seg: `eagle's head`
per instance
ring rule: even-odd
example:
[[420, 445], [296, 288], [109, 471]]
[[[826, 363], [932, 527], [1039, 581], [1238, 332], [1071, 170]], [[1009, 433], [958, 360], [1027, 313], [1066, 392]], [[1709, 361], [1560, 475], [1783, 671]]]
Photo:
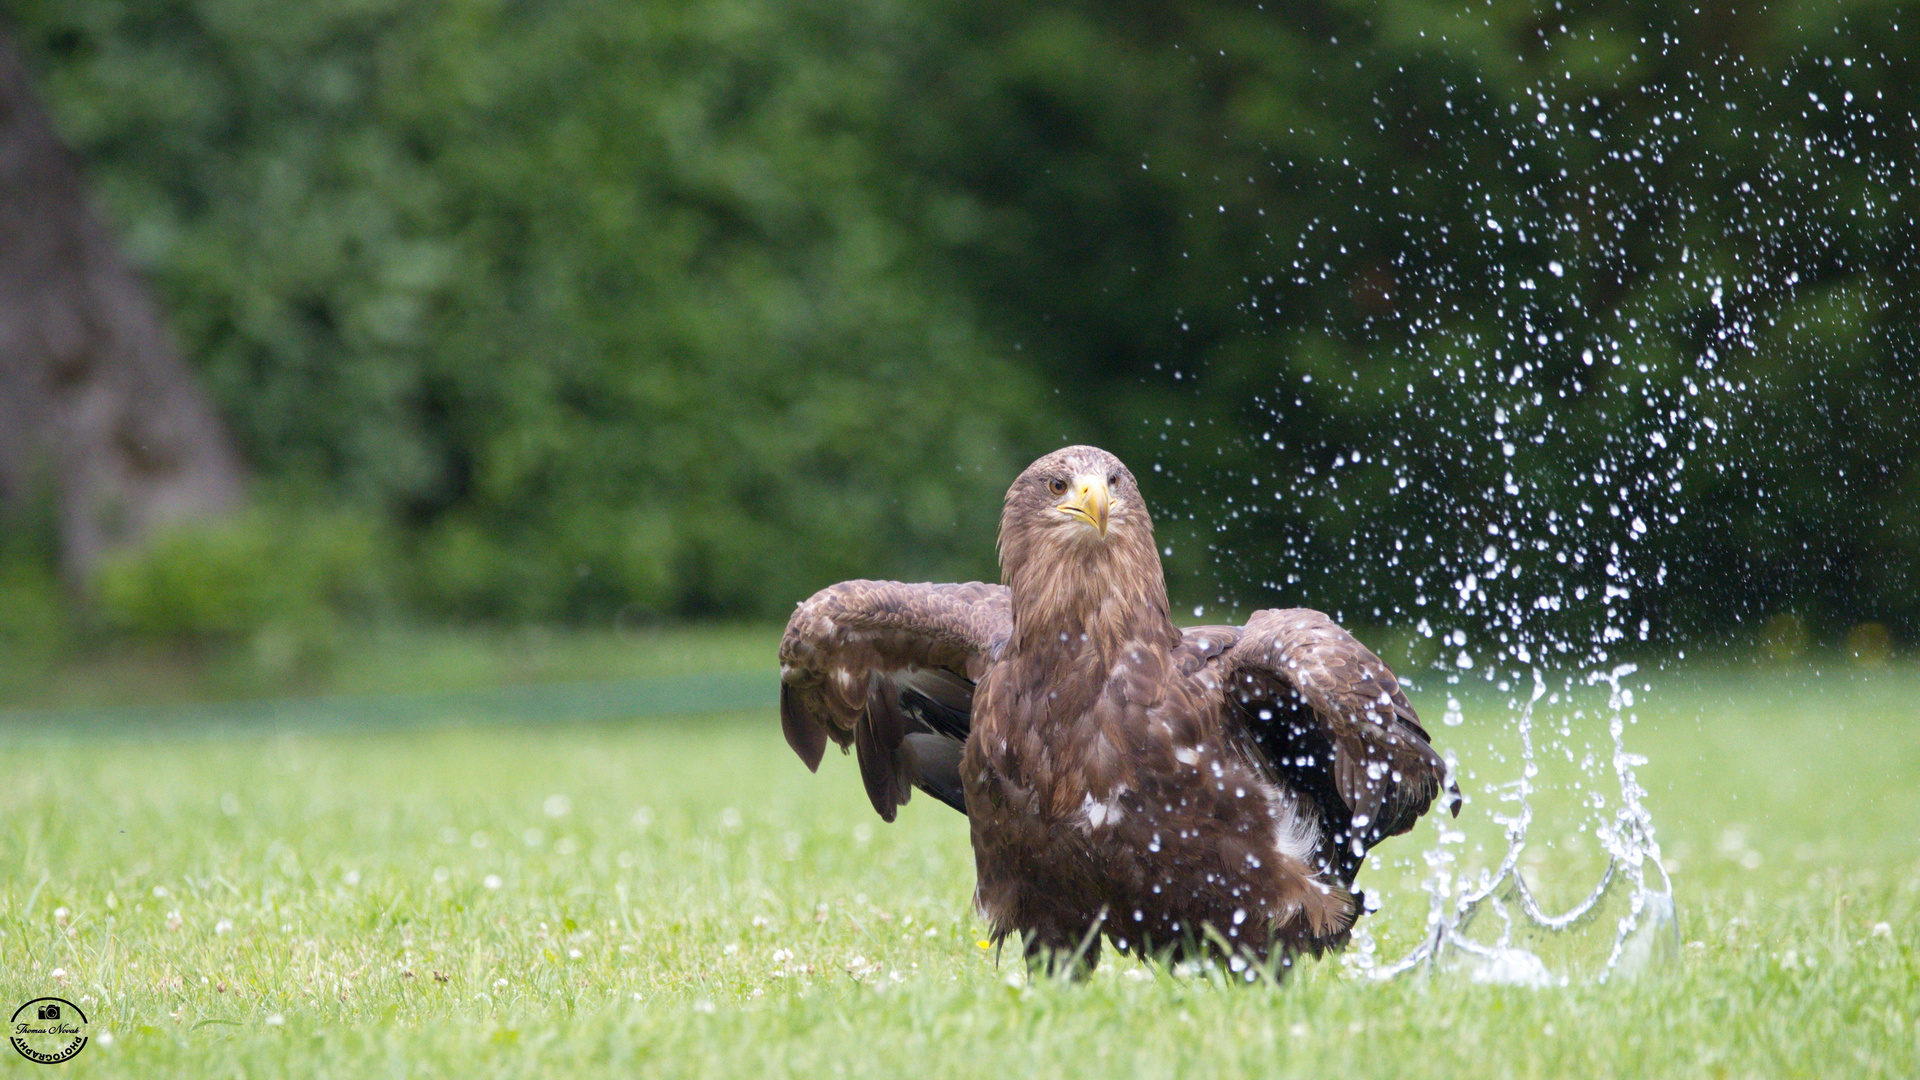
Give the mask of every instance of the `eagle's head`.
[[1164, 578], [1154, 541], [1152, 521], [1132, 472], [1112, 453], [1090, 446], [1068, 446], [1040, 458], [1023, 471], [1008, 490], [1002, 514], [999, 545], [1003, 577], [1012, 590], [1016, 623], [1023, 632], [1090, 633], [1090, 624], [1129, 622], [1153, 615], [1168, 622]]

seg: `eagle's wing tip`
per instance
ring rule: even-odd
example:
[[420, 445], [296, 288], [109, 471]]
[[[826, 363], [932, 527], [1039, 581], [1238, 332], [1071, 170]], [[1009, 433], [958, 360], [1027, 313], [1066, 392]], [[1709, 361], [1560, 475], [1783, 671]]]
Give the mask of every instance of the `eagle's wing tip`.
[[780, 709], [783, 734], [789, 746], [808, 768], [816, 774], [823, 756], [828, 732], [808, 711], [795, 690], [784, 681], [781, 686]]

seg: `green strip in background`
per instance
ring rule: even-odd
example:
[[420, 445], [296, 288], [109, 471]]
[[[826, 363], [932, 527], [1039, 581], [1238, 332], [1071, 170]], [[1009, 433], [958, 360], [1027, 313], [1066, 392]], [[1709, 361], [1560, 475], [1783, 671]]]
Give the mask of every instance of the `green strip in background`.
[[181, 726], [241, 729], [374, 730], [456, 725], [553, 724], [775, 709], [779, 684], [774, 672], [739, 672], [587, 682], [520, 685], [418, 695], [365, 695], [275, 699], [209, 704], [59, 709], [0, 709], [0, 728], [68, 729], [82, 727], [96, 731]]

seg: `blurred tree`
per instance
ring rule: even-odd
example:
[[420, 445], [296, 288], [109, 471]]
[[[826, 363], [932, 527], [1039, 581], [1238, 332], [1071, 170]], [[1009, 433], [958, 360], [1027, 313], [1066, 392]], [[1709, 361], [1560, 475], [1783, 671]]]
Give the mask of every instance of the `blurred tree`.
[[522, 619], [781, 611], [819, 584], [863, 572], [923, 577], [992, 574], [989, 536], [1006, 475], [1061, 430], [1052, 401], [979, 330], [964, 293], [925, 258], [919, 238], [890, 212], [896, 180], [872, 134], [898, 83], [886, 42], [907, 29], [884, 7], [575, 1], [423, 5], [363, 0], [244, 4], [50, 4], [25, 10], [68, 131], [99, 165], [107, 194], [179, 312], [183, 337], [252, 461], [279, 482], [378, 511], [400, 525], [413, 601], [434, 613]]
[[118, 255], [111, 235], [90, 209], [76, 164], [49, 127], [10, 45], [0, 37], [0, 502], [18, 516], [43, 485], [57, 508], [58, 558], [69, 581], [82, 588], [104, 554], [143, 542], [166, 526], [230, 510], [241, 499], [241, 469], [218, 419], [177, 352], [146, 288]]
[[1121, 451], [1145, 476], [1189, 598], [1341, 608], [1353, 621], [1419, 625], [1449, 595], [1448, 617], [1507, 633], [1518, 614], [1580, 634], [1715, 633], [1792, 608], [1821, 636], [1872, 620], [1910, 641], [1920, 629], [1920, 443], [1904, 417], [1920, 370], [1912, 292], [1920, 24], [1889, 0], [1769, 9], [1623, 0], [1566, 11], [1543, 4], [956, 2], [952, 0], [519, 0], [410, 4], [392, 0], [21, 0], [16, 13], [59, 120], [177, 313], [186, 349], [259, 470], [303, 499], [346, 503], [393, 524], [411, 601], [434, 613], [580, 619], [636, 612], [779, 614], [812, 587], [844, 575], [986, 576], [998, 492], [1027, 456], [1079, 436]]

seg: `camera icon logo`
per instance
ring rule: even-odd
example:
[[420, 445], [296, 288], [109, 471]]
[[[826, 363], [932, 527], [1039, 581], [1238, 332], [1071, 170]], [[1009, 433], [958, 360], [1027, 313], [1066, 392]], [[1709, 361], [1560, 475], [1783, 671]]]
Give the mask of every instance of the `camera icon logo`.
[[39, 1020], [57, 1020], [61, 1018], [61, 1010], [59, 1004], [48, 1003], [40, 1006], [37, 1011]]

